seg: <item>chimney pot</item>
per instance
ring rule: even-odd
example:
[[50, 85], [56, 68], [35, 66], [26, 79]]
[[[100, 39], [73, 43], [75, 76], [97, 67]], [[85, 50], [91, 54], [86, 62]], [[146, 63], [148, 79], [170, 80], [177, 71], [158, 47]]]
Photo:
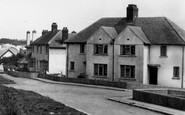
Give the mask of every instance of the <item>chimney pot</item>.
[[72, 31], [72, 33], [76, 33], [76, 31]]
[[45, 34], [49, 31], [47, 30], [43, 30], [42, 33], [43, 36]]

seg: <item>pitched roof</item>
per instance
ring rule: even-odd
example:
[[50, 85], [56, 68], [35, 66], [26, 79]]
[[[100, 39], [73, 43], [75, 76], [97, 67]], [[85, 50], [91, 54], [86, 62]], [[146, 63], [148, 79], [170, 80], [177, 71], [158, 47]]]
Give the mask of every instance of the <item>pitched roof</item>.
[[9, 51], [14, 55], [15, 55], [19, 52], [18, 51], [16, 48], [12, 47], [7, 47], [9, 48], [4, 48], [0, 49], [0, 57], [1, 57], [7, 53]]
[[45, 33], [45, 34], [38, 38], [33, 42], [30, 44], [33, 45], [45, 44], [49, 44], [48, 43], [59, 31], [60, 30], [55, 30], [53, 31], [49, 31]]
[[185, 44], [184, 39], [185, 39], [185, 35], [184, 30], [183, 30], [171, 21], [168, 19], [164, 17], [140, 17], [135, 19], [133, 23], [128, 23], [126, 22], [126, 18], [103, 18], [97, 21], [80, 32], [72, 38], [65, 41], [65, 43], [85, 43], [90, 36], [101, 26], [115, 27], [116, 30], [118, 34], [125, 28], [129, 25], [134, 26], [141, 27], [142, 30], [146, 36], [152, 44], [164, 44], [179, 45], [183, 45]]
[[[61, 48], [66, 47], [61, 43], [63, 42], [62, 39], [62, 30], [56, 30], [52, 31], [49, 31], [47, 32], [43, 35], [35, 40], [35, 41], [30, 44], [32, 45], [49, 45], [50, 48]], [[74, 36], [75, 35], [74, 33], [70, 33], [68, 36], [68, 38], [70, 38]]]
[[115, 28], [114, 27], [110, 27], [102, 26], [100, 27], [103, 28], [107, 34], [109, 34], [112, 39], [113, 37], [113, 39], [117, 37], [118, 35], [118, 34]]
[[141, 27], [132, 26], [128, 26], [129, 29], [133, 31], [131, 32], [133, 32], [146, 44], [150, 44], [150, 42], [142, 30]]
[[[62, 39], [62, 31], [61, 31], [59, 32], [58, 32], [54, 38], [49, 41], [49, 47], [52, 48], [65, 48], [67, 47], [63, 44], [61, 43], [63, 42]], [[69, 39], [75, 35], [77, 34], [75, 33], [69, 33], [68, 35], [68, 39]]]

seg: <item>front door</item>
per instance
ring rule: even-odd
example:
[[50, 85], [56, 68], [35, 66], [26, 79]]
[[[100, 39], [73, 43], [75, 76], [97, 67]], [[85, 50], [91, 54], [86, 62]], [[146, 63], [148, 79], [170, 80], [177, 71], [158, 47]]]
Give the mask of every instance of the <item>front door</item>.
[[157, 85], [157, 80], [158, 72], [158, 68], [154, 66], [155, 67], [149, 67], [149, 84]]

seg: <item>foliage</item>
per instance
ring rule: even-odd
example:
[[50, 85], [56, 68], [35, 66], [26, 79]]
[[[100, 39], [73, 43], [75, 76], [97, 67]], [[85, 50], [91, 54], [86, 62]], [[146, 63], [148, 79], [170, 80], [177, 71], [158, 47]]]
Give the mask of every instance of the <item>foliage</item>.
[[5, 57], [1, 59], [0, 60], [0, 64], [2, 64], [2, 63], [7, 66], [17, 66], [17, 61], [22, 58], [23, 58], [23, 54], [18, 53], [17, 55], [14, 55], [10, 57]]
[[21, 40], [13, 39], [5, 38], [1, 38], [0, 41], [1, 44], [7, 44], [18, 45], [22, 45], [26, 44], [26, 40]]

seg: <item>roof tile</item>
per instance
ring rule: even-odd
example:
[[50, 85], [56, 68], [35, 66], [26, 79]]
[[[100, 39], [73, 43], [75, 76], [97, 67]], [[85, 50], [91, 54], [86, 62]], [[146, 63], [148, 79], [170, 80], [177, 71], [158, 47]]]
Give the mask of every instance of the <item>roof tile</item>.
[[168, 19], [164, 17], [138, 17], [140, 18], [136, 18], [133, 23], [128, 23], [126, 22], [126, 18], [103, 18], [97, 21], [80, 32], [72, 38], [65, 41], [65, 43], [85, 43], [87, 40], [100, 26], [115, 27], [118, 34], [129, 25], [132, 26], [134, 26], [141, 27], [141, 28], [146, 36], [152, 44], [160, 44], [183, 45], [185, 44], [184, 39], [185, 41], [185, 34], [184, 30], [183, 30]]

